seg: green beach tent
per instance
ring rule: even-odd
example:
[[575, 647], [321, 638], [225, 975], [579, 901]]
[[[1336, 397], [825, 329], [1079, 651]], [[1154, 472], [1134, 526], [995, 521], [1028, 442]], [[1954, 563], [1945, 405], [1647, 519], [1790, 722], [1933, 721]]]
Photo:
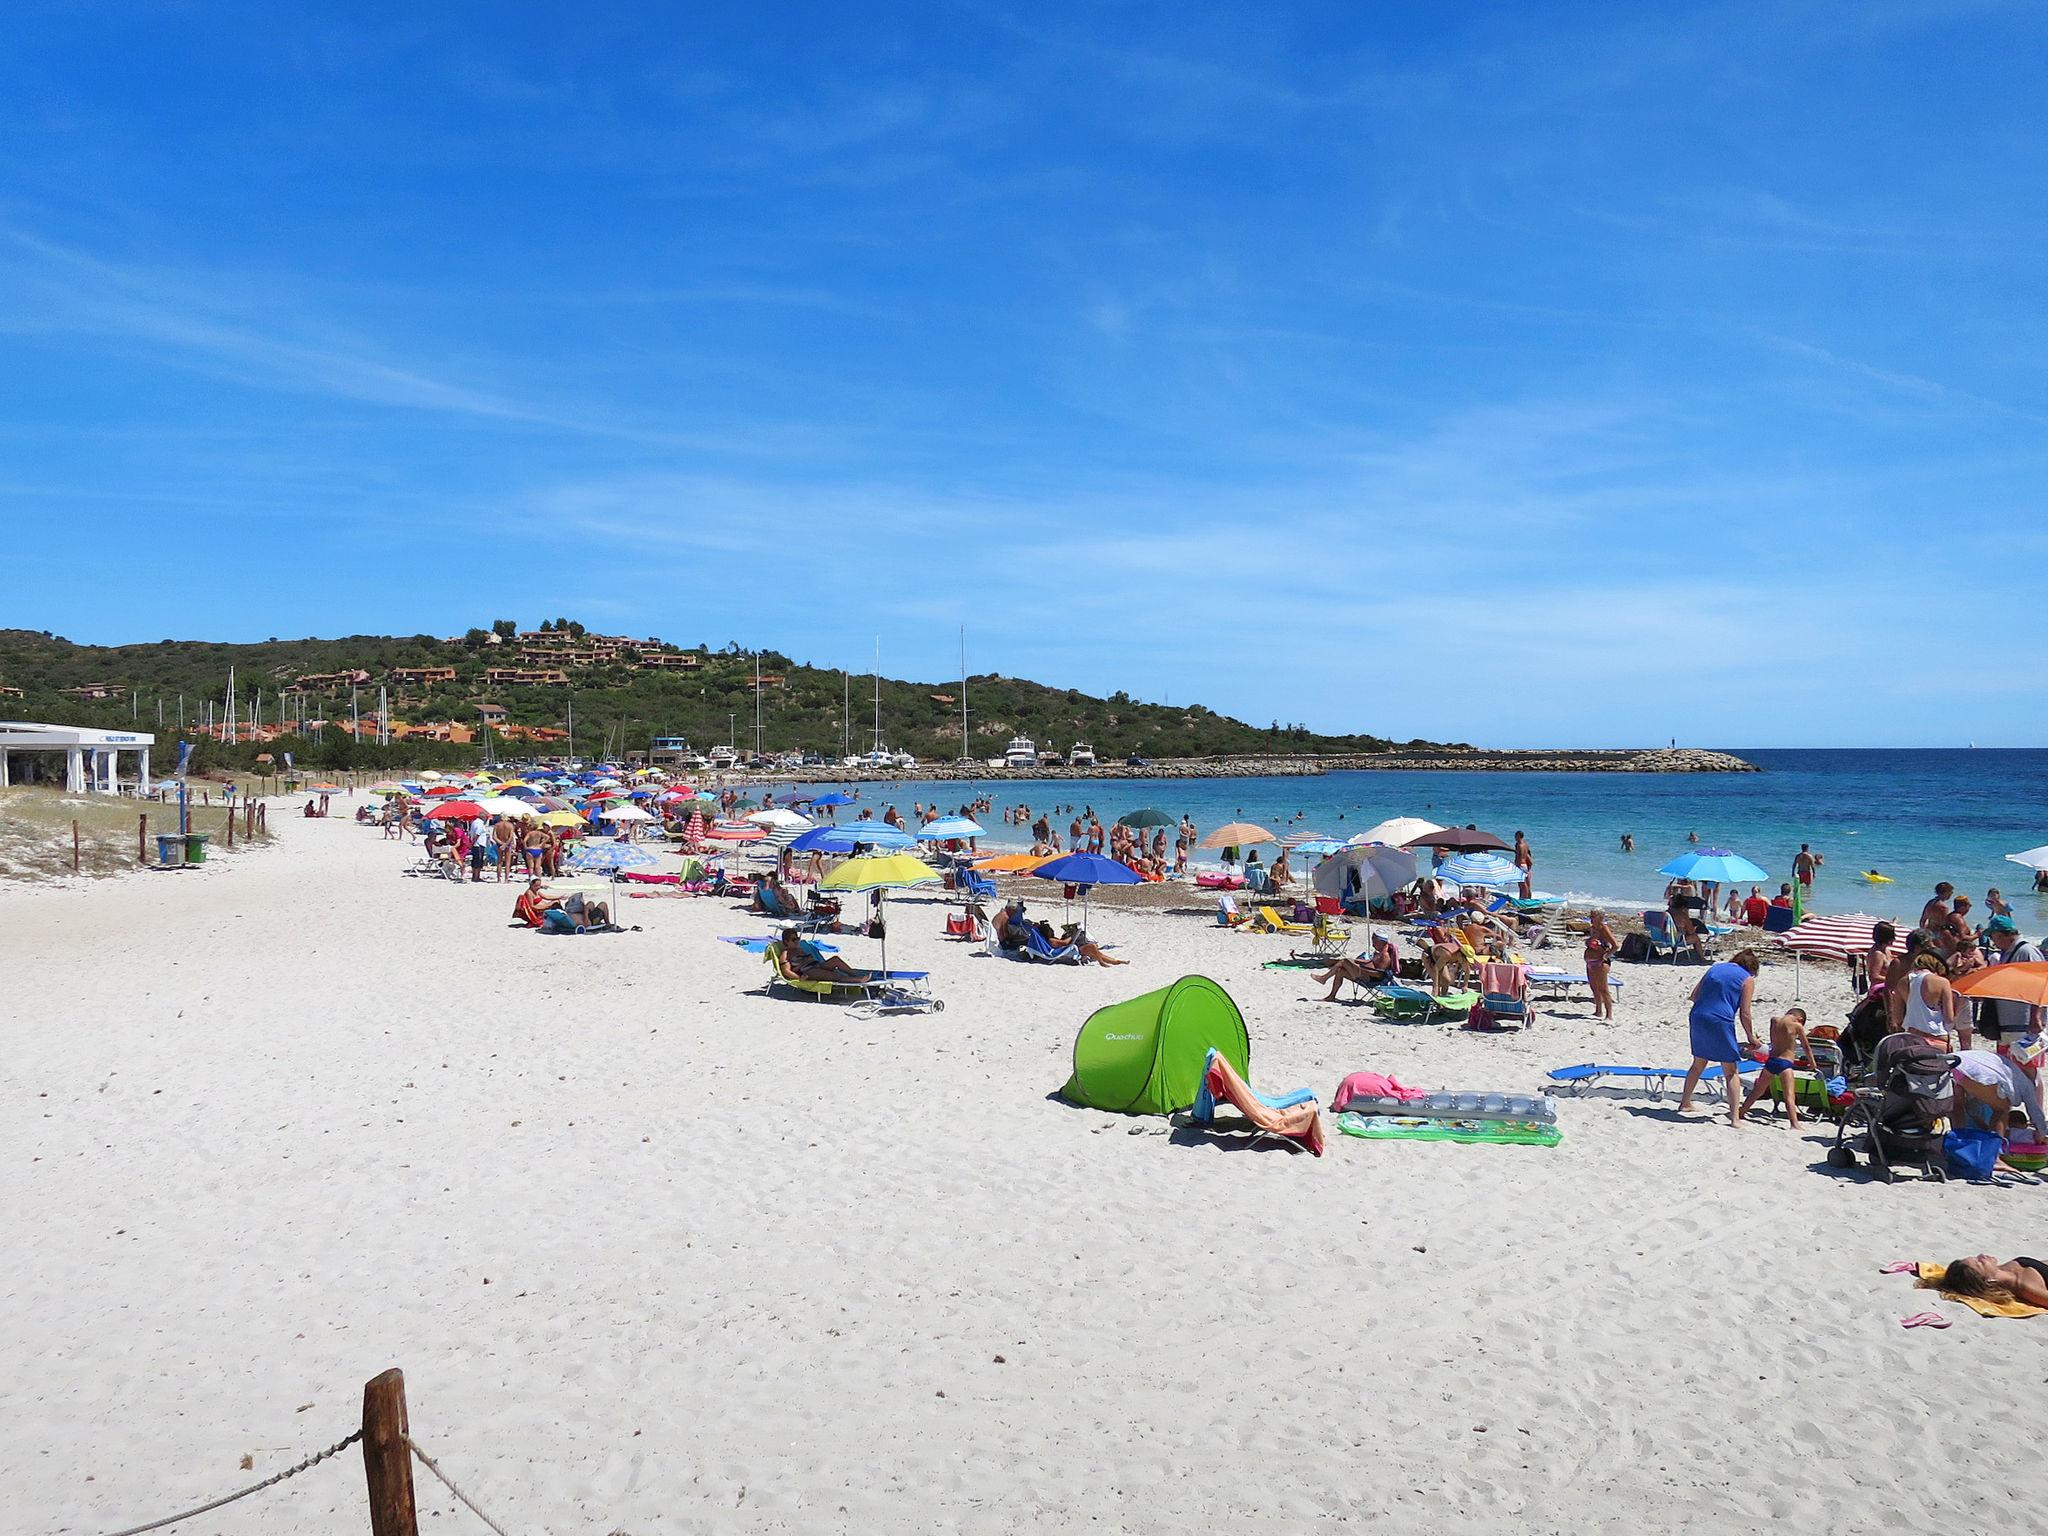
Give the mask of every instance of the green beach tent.
[[1249, 1075], [1249, 1037], [1241, 1012], [1227, 993], [1214, 980], [1190, 974], [1170, 986], [1096, 1011], [1083, 1024], [1074, 1042], [1072, 1074], [1060, 1097], [1077, 1105], [1132, 1114], [1169, 1114], [1194, 1104], [1209, 1049], [1216, 1048], [1241, 1076]]

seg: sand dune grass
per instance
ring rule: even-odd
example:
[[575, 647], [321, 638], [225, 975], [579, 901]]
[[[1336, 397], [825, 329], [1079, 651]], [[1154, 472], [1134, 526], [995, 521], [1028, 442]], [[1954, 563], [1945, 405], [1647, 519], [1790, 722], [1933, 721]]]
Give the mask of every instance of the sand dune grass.
[[[138, 818], [148, 816], [151, 861], [155, 855], [155, 834], [176, 830], [176, 805], [107, 796], [78, 795], [37, 787], [0, 789], [0, 880], [37, 881], [64, 878], [73, 875], [73, 821], [78, 823], [78, 874], [98, 878], [137, 869]], [[191, 829], [209, 833], [215, 846], [225, 844], [227, 808], [217, 805], [191, 809]], [[258, 832], [255, 842], [267, 842], [270, 834]], [[238, 822], [237, 843], [243, 841]]]

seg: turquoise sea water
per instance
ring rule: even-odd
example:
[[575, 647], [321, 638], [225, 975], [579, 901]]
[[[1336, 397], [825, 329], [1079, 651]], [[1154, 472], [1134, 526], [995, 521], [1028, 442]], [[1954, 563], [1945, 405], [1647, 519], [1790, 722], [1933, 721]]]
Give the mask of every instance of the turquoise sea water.
[[[1621, 907], [1659, 904], [1665, 881], [1656, 868], [1687, 849], [1687, 833], [1697, 830], [1702, 846], [1732, 848], [1785, 880], [1801, 841], [1825, 856], [1813, 906], [1818, 910], [1913, 918], [1938, 879], [1951, 879], [1981, 907], [1986, 887], [2000, 887], [2029, 933], [2048, 928], [2048, 897], [2031, 893], [2031, 873], [2003, 856], [2048, 842], [2048, 750], [1731, 750], [1766, 770], [1753, 776], [1355, 771], [1318, 777], [1148, 781], [1007, 781], [986, 786], [998, 805], [1026, 803], [1036, 812], [1069, 803], [1094, 807], [1106, 822], [1141, 805], [1192, 816], [1204, 830], [1240, 818], [1284, 832], [1315, 830], [1343, 839], [1391, 815], [1415, 815], [1446, 825], [1474, 823], [1507, 839], [1522, 829], [1537, 855], [1537, 888]], [[862, 785], [863, 803], [895, 803], [907, 814], [917, 800], [953, 808], [972, 796], [964, 783]], [[994, 845], [1028, 843], [1027, 835], [985, 816]], [[1865, 883], [1858, 873], [1873, 868], [1894, 878], [1890, 886]], [[1619, 851], [1623, 831], [1634, 833], [1636, 853]]]

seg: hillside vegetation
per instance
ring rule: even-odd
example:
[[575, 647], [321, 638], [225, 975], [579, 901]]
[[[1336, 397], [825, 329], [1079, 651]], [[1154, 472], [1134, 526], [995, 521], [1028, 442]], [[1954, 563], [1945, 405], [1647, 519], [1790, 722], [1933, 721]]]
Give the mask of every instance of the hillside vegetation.
[[[663, 647], [663, 655], [700, 657], [695, 670], [654, 670], [627, 659], [567, 668], [568, 686], [489, 683], [488, 669], [538, 665], [519, 658], [510, 621], [498, 621], [499, 641], [481, 628], [454, 642], [427, 635], [278, 640], [247, 644], [173, 640], [118, 646], [82, 646], [45, 633], [0, 629], [0, 683], [23, 689], [22, 697], [0, 699], [0, 715], [152, 730], [162, 739], [176, 737], [181, 696], [187, 726], [195, 732], [209, 699], [218, 717], [232, 666], [245, 722], [256, 690], [262, 689], [264, 724], [276, 727], [279, 694], [303, 677], [360, 669], [371, 676], [356, 692], [364, 717], [374, 713], [379, 685], [389, 688], [393, 720], [476, 725], [479, 704], [500, 705], [516, 726], [563, 727], [573, 702], [579, 752], [643, 750], [654, 736], [685, 736], [698, 751], [726, 741], [730, 729], [743, 754], [753, 746], [755, 656], [736, 649]], [[1136, 752], [1157, 759], [1235, 754], [1312, 755], [1438, 747], [1426, 742], [1394, 743], [1367, 733], [1331, 736], [1276, 722], [1261, 727], [1205, 708], [1141, 703], [1120, 692], [1106, 699], [1017, 678], [982, 673], [967, 680], [971, 757], [998, 757], [1013, 734], [1030, 735], [1042, 749], [1064, 751], [1077, 740], [1090, 741], [1105, 762]], [[768, 752], [808, 749], [837, 760], [842, 743], [842, 676], [771, 652], [758, 657], [760, 671], [775, 679], [761, 689], [762, 740]], [[960, 757], [960, 682], [882, 679], [880, 705], [885, 743], [929, 761]], [[417, 765], [474, 760], [476, 748], [410, 740], [381, 750], [332, 727], [298, 743], [300, 762], [336, 767], [401, 761]], [[850, 748], [858, 753], [873, 742], [874, 681], [857, 675], [851, 681]], [[306, 719], [349, 720], [351, 699], [346, 686], [303, 700]], [[393, 668], [451, 668], [455, 679], [401, 687], [389, 679]], [[103, 684], [124, 690], [118, 699], [85, 702], [61, 691]], [[244, 766], [255, 750], [227, 752], [207, 742], [203, 754], [216, 764]], [[302, 704], [294, 698], [287, 718], [296, 721]]]

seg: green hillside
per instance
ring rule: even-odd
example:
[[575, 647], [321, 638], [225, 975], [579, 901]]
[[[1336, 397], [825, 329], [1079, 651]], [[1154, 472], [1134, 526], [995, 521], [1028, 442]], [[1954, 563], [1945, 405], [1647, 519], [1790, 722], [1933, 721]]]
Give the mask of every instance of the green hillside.
[[[695, 670], [656, 670], [623, 660], [564, 668], [568, 686], [490, 683], [491, 668], [541, 669], [541, 663], [521, 658], [510, 621], [498, 621], [499, 640], [480, 627], [454, 643], [435, 636], [355, 636], [239, 644], [173, 640], [111, 647], [81, 646], [45, 633], [0, 629], [0, 684], [23, 689], [22, 697], [0, 697], [0, 716], [114, 726], [136, 724], [175, 737], [181, 695], [187, 724], [196, 728], [209, 699], [218, 715], [232, 666], [243, 720], [260, 688], [264, 723], [275, 726], [280, 693], [303, 677], [358, 669], [371, 675], [356, 691], [363, 714], [374, 713], [379, 685], [389, 688], [395, 721], [477, 723], [479, 703], [500, 705], [514, 726], [563, 727], [573, 702], [577, 750], [585, 754], [643, 749], [654, 736], [684, 735], [698, 751], [726, 741], [736, 717], [736, 745], [745, 753], [753, 744], [755, 656], [737, 651], [665, 646], [659, 654], [701, 658]], [[1077, 740], [1089, 740], [1105, 762], [1136, 752], [1155, 759], [1240, 754], [1324, 754], [1383, 750], [1395, 744], [1369, 734], [1320, 736], [1299, 725], [1253, 725], [1202, 707], [1141, 703], [1120, 692], [1106, 699], [992, 673], [968, 679], [971, 757], [998, 757], [1012, 734], [1031, 735], [1043, 749], [1063, 751]], [[762, 739], [768, 751], [808, 749], [837, 760], [842, 740], [842, 675], [764, 652], [759, 670], [782, 679], [761, 689]], [[881, 718], [886, 743], [931, 762], [960, 757], [960, 683], [881, 680]], [[475, 760], [476, 748], [407, 742], [379, 752], [332, 728], [301, 746], [301, 760], [336, 767], [388, 758], [416, 763]], [[872, 743], [874, 682], [862, 674], [852, 679], [850, 742], [857, 753]], [[343, 686], [302, 700], [307, 719], [348, 720], [349, 691]], [[402, 687], [390, 679], [392, 668], [454, 668], [455, 679]], [[83, 701], [60, 691], [103, 684], [125, 690], [119, 700]], [[208, 743], [207, 759], [241, 766], [255, 749], [227, 753]], [[581, 625], [570, 625], [568, 645], [587, 644]], [[297, 720], [302, 701], [292, 700], [287, 718]]]

